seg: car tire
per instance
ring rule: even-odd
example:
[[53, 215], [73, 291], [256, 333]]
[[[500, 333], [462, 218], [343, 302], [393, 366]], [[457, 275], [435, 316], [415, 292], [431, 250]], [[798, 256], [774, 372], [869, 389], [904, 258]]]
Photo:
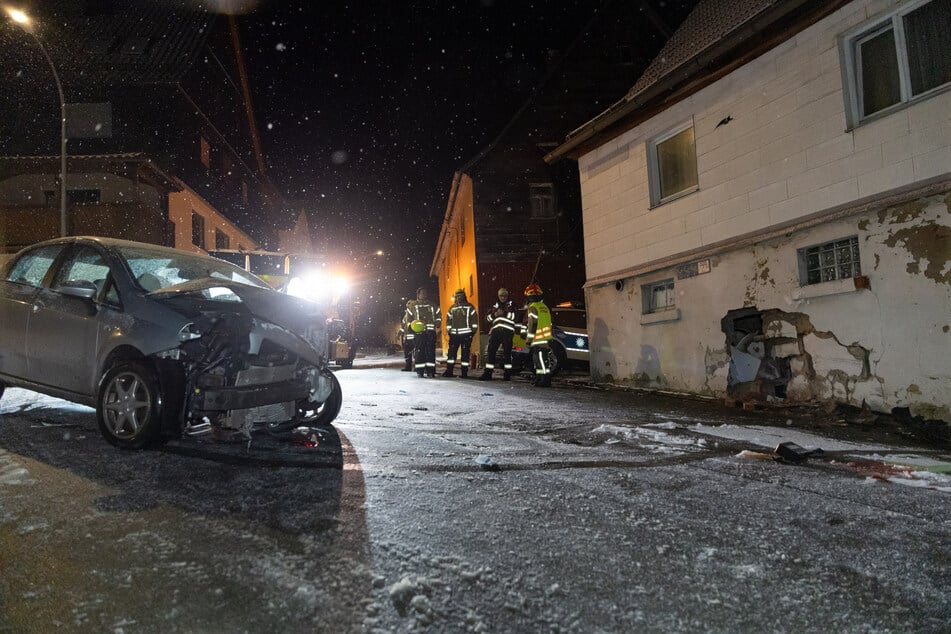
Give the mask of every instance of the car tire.
[[551, 369], [551, 375], [556, 375], [563, 371], [566, 372], [568, 368], [568, 361], [566, 352], [564, 348], [561, 344], [554, 341], [549, 342], [549, 361]]
[[312, 403], [305, 399], [298, 402], [298, 422], [303, 425], [310, 426], [329, 426], [339, 413], [343, 401], [342, 389], [336, 375], [327, 370], [323, 371], [332, 381], [331, 395], [315, 409]]
[[1, 400], [5, 390], [5, 385], [1, 380], [0, 382], [0, 398]]
[[108, 370], [101, 381], [97, 399], [97, 417], [100, 431], [109, 443], [125, 449], [141, 449], [156, 441], [160, 436], [162, 417], [162, 396], [158, 381], [153, 370], [144, 363], [137, 361], [123, 361]]

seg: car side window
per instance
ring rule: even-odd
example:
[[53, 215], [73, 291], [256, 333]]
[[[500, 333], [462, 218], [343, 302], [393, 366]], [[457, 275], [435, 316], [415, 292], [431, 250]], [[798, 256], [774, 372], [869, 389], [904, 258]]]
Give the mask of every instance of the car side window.
[[26, 253], [17, 260], [8, 273], [6, 280], [10, 282], [37, 287], [42, 286], [42, 282], [54, 261], [63, 249], [65, 245], [57, 244], [34, 249]]
[[83, 281], [95, 284], [100, 294], [110, 272], [109, 267], [98, 250], [89, 246], [82, 245], [77, 247], [60, 268], [56, 276], [53, 287], [54, 289], [65, 282], [72, 282]]

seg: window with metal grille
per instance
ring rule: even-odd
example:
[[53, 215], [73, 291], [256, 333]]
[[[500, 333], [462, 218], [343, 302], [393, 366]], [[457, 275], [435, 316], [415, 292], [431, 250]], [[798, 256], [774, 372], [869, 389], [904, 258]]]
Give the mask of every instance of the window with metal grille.
[[674, 279], [667, 279], [642, 286], [642, 313], [647, 314], [668, 310], [675, 308]]
[[799, 249], [800, 282], [802, 286], [843, 279], [850, 279], [861, 275], [859, 249], [857, 235], [847, 238]]
[[899, 108], [903, 105], [951, 88], [951, 39], [947, 36], [951, 31], [951, 3], [946, 0], [920, 0], [907, 4], [889, 13], [881, 15], [840, 36], [840, 50], [850, 126], [857, 125], [867, 118]]

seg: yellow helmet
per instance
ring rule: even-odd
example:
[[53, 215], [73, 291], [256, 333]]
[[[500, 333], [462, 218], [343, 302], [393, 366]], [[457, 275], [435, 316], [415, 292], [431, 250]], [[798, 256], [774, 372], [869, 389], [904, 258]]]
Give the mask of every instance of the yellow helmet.
[[416, 333], [422, 333], [425, 329], [425, 323], [420, 320], [414, 320], [410, 325], [411, 330]]

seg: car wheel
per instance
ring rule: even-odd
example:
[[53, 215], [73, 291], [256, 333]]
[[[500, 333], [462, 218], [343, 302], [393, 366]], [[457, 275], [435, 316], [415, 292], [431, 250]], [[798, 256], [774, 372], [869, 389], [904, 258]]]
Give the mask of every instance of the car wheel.
[[329, 376], [332, 382], [331, 394], [324, 402], [315, 407], [313, 403], [305, 399], [298, 402], [298, 422], [303, 425], [314, 426], [329, 426], [338, 415], [342, 405], [342, 389], [336, 376], [329, 370], [325, 372], [325, 376]]
[[552, 375], [556, 375], [563, 371], [567, 371], [568, 361], [566, 352], [563, 346], [559, 343], [553, 341], [549, 343], [549, 351], [548, 358], [551, 370], [550, 372]]
[[161, 426], [162, 400], [159, 384], [152, 369], [138, 361], [120, 362], [108, 371], [101, 382], [97, 402], [97, 417], [100, 430], [107, 441], [116, 446], [129, 449], [140, 449], [155, 441], [159, 437]]

